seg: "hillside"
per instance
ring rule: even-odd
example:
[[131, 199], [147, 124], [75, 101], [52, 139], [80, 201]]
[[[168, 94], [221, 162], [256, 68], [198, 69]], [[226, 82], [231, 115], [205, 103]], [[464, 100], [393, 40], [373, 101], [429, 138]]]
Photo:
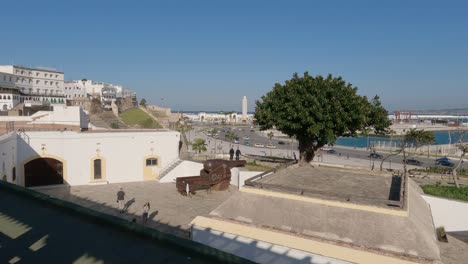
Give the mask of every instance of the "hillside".
[[125, 111], [120, 115], [121, 120], [128, 126], [130, 127], [139, 128], [146, 128], [151, 129], [162, 128], [162, 126], [152, 117], [139, 108], [137, 106], [136, 108], [132, 108]]

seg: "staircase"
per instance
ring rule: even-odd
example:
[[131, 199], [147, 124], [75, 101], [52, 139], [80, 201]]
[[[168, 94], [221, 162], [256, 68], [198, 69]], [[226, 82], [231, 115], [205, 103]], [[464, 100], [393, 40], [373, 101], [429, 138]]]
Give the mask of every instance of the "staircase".
[[161, 171], [159, 179], [160, 180], [175, 168], [184, 161], [180, 159], [176, 159], [175, 161], [171, 163], [163, 169]]
[[104, 111], [104, 112], [97, 114], [91, 115], [90, 117], [90, 121], [94, 126], [104, 128], [110, 129], [115, 128], [128, 128], [128, 126], [121, 121], [112, 111]]

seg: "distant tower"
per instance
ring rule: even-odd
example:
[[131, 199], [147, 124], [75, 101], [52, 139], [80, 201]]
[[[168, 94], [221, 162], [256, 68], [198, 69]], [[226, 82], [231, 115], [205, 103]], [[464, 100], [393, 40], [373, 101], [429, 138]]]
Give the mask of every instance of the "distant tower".
[[247, 112], [248, 114], [247, 105], [247, 99], [245, 95], [242, 100], [242, 120], [247, 120]]

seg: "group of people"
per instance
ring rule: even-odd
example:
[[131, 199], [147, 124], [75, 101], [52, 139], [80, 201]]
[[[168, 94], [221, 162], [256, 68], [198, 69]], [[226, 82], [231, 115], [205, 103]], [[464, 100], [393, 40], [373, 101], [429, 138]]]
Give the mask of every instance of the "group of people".
[[[126, 209], [125, 208], [125, 193], [121, 187], [117, 193], [117, 198], [118, 208], [120, 213], [124, 213]], [[150, 203], [148, 202], [147, 202], [143, 205], [142, 218], [142, 223], [145, 224], [147, 223], [150, 209], [151, 209]], [[135, 218], [131, 220], [133, 221], [131, 222], [136, 222], [136, 218]]]
[[230, 156], [230, 160], [233, 160], [234, 156], [235, 153], [236, 159], [237, 160], [241, 159], [240, 158], [241, 152], [238, 147], [236, 151], [235, 152], [233, 148], [231, 148], [229, 152]]

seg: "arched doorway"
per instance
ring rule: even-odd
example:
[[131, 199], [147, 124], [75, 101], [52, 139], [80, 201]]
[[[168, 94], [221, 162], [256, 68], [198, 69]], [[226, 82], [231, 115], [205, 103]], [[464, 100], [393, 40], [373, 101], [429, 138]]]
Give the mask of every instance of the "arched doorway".
[[25, 187], [39, 186], [60, 184], [64, 184], [63, 175], [63, 164], [61, 161], [51, 158], [38, 158], [25, 163], [24, 167]]

